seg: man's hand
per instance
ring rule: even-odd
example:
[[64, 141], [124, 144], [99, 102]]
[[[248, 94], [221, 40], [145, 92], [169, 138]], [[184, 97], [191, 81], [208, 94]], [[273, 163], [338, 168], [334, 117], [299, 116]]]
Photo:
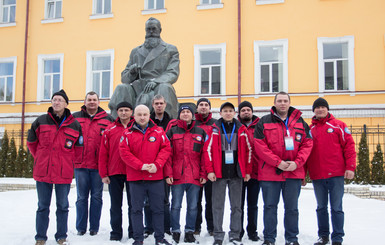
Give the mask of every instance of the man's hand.
[[128, 68], [129, 70], [130, 74], [134, 75], [138, 73], [138, 66], [135, 62], [135, 64], [133, 64]]
[[149, 164], [143, 164], [142, 169], [140, 170], [147, 171], [149, 170]]
[[102, 177], [102, 182], [106, 184], [110, 184], [110, 180], [108, 176], [103, 178]]
[[297, 164], [293, 161], [288, 161], [286, 162], [290, 165], [283, 171], [293, 171], [297, 169]]
[[289, 167], [289, 163], [286, 162], [282, 160], [281, 162], [277, 167], [282, 170], [287, 171], [285, 170]]
[[202, 185], [206, 183], [206, 179], [201, 177], [200, 180], [200, 184], [202, 184]]
[[250, 178], [250, 174], [246, 174], [244, 178], [244, 181], [247, 182], [249, 181], [251, 177]]
[[344, 176], [345, 179], [349, 179], [350, 180], [354, 178], [354, 171], [348, 170], [346, 170]]
[[306, 186], [307, 184], [306, 179], [303, 179], [301, 182], [302, 187], [303, 186]]
[[143, 90], [143, 93], [148, 93], [155, 89], [155, 88], [157, 84], [156, 82], [150, 81], [146, 84], [146, 85]]
[[212, 173], [208, 173], [208, 179], [213, 182], [217, 181], [216, 180], [216, 176], [215, 173], [211, 172]]
[[157, 172], [157, 168], [155, 164], [154, 163], [150, 163], [152, 164], [149, 164], [149, 167], [148, 172], [151, 173], [156, 173]]
[[174, 184], [173, 183], [173, 178], [172, 177], [170, 178], [166, 178], [166, 183], [170, 185]]

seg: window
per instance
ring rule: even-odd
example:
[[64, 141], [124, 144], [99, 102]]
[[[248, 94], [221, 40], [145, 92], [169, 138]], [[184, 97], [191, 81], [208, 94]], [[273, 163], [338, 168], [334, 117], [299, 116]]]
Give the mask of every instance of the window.
[[271, 4], [284, 3], [284, 0], [256, 0], [256, 4], [258, 5]]
[[319, 69], [319, 92], [338, 91], [355, 91], [354, 78], [354, 37], [350, 36], [345, 37], [337, 38], [318, 38], [318, 47]]
[[221, 0], [201, 0], [201, 4], [220, 4], [221, 2]]
[[38, 101], [51, 100], [52, 94], [58, 91], [62, 88], [63, 74], [63, 66], [64, 54], [55, 54], [53, 55], [39, 55], [38, 58]]
[[114, 50], [106, 50], [104, 51], [91, 51], [87, 52], [87, 89], [86, 87], [87, 92], [94, 91], [98, 94], [100, 98], [110, 98], [112, 94], [113, 87], [113, 70], [114, 54]]
[[166, 0], [145, 0], [146, 4], [145, 2], [145, 9], [150, 10], [158, 9], [162, 9], [166, 8], [163, 6], [165, 6], [164, 1]]
[[45, 18], [48, 19], [54, 19], [61, 18], [62, 16], [62, 0], [46, 0], [46, 9]]
[[198, 11], [199, 10], [208, 9], [212, 9], [223, 8], [223, 3], [221, 3], [221, 0], [200, 0], [200, 5], [197, 6]]
[[10, 102], [14, 101], [14, 89], [16, 69], [16, 57], [13, 57], [9, 58], [0, 58], [0, 102]]
[[255, 41], [254, 44], [255, 66], [255, 94], [264, 93], [274, 93], [282, 91], [288, 91], [288, 42], [287, 38], [282, 40], [266, 41]]
[[15, 22], [16, 6], [16, 0], [0, 0], [0, 11], [1, 22], [4, 23], [13, 23]]
[[214, 45], [195, 45], [194, 48], [195, 63], [194, 78], [194, 96], [203, 95], [221, 95], [225, 94], [225, 66], [226, 44], [222, 44]]
[[93, 5], [93, 14], [110, 14], [111, 12], [111, 0], [94, 0]]

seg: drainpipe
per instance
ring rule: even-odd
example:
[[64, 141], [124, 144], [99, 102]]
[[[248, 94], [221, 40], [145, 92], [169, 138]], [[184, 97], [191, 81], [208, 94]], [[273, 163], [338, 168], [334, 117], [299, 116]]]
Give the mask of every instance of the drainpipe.
[[27, 0], [26, 13], [25, 35], [24, 55], [23, 77], [23, 82], [22, 101], [22, 106], [21, 125], [21, 146], [25, 145], [24, 144], [24, 136], [25, 118], [25, 103], [26, 83], [26, 79], [27, 59], [27, 46], [28, 40], [29, 20], [29, 5], [30, 1], [28, 0]]
[[238, 0], [238, 106], [241, 102], [241, 0]]

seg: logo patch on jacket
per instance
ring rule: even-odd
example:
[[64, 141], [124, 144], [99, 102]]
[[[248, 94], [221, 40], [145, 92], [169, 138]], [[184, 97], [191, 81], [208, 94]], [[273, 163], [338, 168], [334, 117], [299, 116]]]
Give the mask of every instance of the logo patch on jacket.
[[344, 131], [348, 134], [352, 134], [351, 133], [348, 127], [345, 127]]
[[69, 149], [73, 149], [72, 148], [74, 141], [69, 139], [66, 139], [65, 146], [65, 148]]
[[83, 145], [83, 136], [80, 136], [79, 139], [79, 144], [82, 145]]
[[334, 131], [334, 129], [330, 128], [328, 128], [327, 131], [329, 133], [333, 133]]
[[104, 134], [105, 128], [100, 128], [100, 135], [102, 136]]
[[149, 138], [150, 143], [151, 142], [155, 142], [156, 140], [157, 139], [153, 136]]
[[202, 137], [200, 136], [196, 136], [195, 140], [196, 139], [198, 141], [202, 141]]
[[302, 134], [298, 133], [296, 133], [295, 139], [297, 142], [301, 142], [302, 136]]

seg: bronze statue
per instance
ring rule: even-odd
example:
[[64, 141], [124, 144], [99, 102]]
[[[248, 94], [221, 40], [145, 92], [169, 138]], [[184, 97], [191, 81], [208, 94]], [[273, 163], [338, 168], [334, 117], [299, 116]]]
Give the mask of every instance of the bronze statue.
[[145, 42], [131, 51], [129, 62], [121, 74], [121, 83], [115, 89], [108, 106], [111, 110], [111, 115], [116, 119], [116, 105], [123, 101], [127, 101], [135, 107], [136, 105], [143, 104], [150, 108], [152, 99], [154, 95], [159, 94], [163, 96], [167, 103], [166, 111], [173, 118], [177, 118], [177, 113], [178, 103], [175, 90], [172, 85], [176, 82], [179, 75], [179, 53], [176, 47], [170, 44], [165, 43], [160, 37], [161, 30], [161, 23], [156, 19], [151, 17], [146, 22], [145, 29], [146, 31]]

